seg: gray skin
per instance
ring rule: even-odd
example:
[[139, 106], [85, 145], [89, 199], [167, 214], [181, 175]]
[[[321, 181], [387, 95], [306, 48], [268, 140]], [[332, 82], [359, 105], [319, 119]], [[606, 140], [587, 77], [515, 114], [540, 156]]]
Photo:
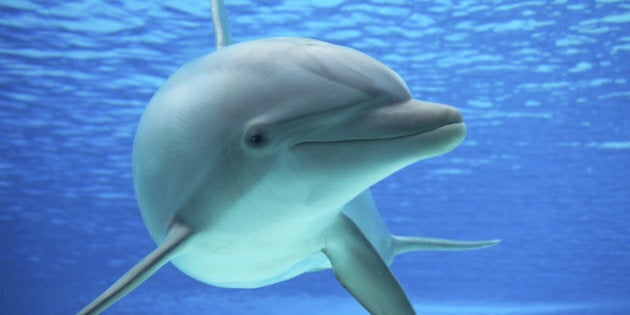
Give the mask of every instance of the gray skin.
[[414, 100], [400, 77], [379, 62], [350, 48], [302, 38], [273, 38], [231, 45], [188, 64], [174, 74], [154, 96], [140, 121], [133, 148], [133, 176], [139, 204], [146, 225], [158, 248], [148, 255], [80, 313], [85, 314], [98, 313], [126, 294], [169, 261], [189, 276], [215, 286], [239, 288], [260, 287], [288, 279], [304, 273], [332, 267], [340, 283], [372, 314], [415, 314], [408, 298], [387, 266], [397, 253], [416, 250], [463, 250], [492, 246], [499, 241], [462, 242], [390, 235], [377, 212], [368, 187], [411, 163], [448, 152], [462, 141], [466, 132], [460, 113], [452, 107]]
[[97, 314], [136, 287], [168, 261], [189, 276], [215, 286], [238, 288], [260, 287], [289, 279], [306, 272], [332, 268], [339, 282], [372, 314], [414, 314], [413, 307], [388, 266], [398, 253], [417, 250], [462, 250], [482, 248], [497, 244], [498, 240], [467, 242], [391, 235], [380, 218], [368, 189], [377, 182], [409, 164], [448, 152], [463, 141], [466, 131], [459, 111], [449, 106], [414, 100], [401, 78], [383, 64], [353, 49], [304, 38], [271, 38], [227, 46], [188, 64], [175, 73], [153, 97], [139, 124], [133, 148], [133, 177], [139, 205], [147, 228], [158, 247], [78, 314]]
[[[178, 268], [195, 278], [210, 284], [228, 287], [254, 287], [277, 282], [279, 275], [317, 254], [324, 248], [322, 235], [351, 200], [378, 181], [410, 163], [446, 152], [462, 141], [465, 131], [459, 112], [451, 107], [413, 100], [404, 84], [396, 74], [376, 61], [351, 49], [311, 40], [281, 38], [255, 41], [229, 46], [192, 63], [173, 76], [154, 97], [142, 118], [135, 141], [133, 157], [135, 187], [144, 219], [153, 238], [160, 244], [174, 220], [194, 230], [196, 235], [188, 245], [189, 254], [181, 254], [172, 261]], [[261, 137], [260, 143], [253, 143], [252, 137]]]

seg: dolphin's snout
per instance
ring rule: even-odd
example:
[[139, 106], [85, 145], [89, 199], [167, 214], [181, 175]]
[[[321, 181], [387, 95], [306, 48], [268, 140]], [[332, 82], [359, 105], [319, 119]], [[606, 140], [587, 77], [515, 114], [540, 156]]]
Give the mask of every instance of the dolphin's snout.
[[462, 123], [463, 121], [463, 117], [461, 113], [461, 111], [456, 108], [449, 106], [448, 120], [453, 122], [454, 123]]

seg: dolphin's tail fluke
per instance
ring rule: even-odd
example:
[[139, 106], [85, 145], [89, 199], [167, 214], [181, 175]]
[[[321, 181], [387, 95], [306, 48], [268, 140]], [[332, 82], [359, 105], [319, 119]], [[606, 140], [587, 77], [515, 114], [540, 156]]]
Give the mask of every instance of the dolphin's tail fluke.
[[216, 48], [219, 49], [230, 44], [231, 40], [228, 24], [227, 16], [223, 0], [211, 0], [211, 11], [212, 19], [215, 35]]
[[395, 255], [406, 252], [415, 251], [451, 251], [472, 250], [485, 248], [497, 245], [502, 241], [498, 240], [472, 241], [461, 241], [444, 239], [417, 237], [408, 237], [392, 235], [392, 247]]
[[77, 313], [80, 315], [89, 315], [98, 314], [138, 286], [180, 252], [185, 242], [192, 234], [191, 230], [187, 227], [181, 224], [173, 224], [168, 233], [164, 241], [154, 250], [133, 267], [104, 292], [87, 306]]

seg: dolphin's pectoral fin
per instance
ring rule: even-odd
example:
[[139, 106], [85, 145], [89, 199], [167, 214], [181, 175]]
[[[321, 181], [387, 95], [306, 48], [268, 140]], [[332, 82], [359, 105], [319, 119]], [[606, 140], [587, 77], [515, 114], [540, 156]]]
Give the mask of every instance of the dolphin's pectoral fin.
[[145, 257], [128, 271], [103, 293], [77, 314], [98, 314], [131, 291], [143, 282], [171, 259], [175, 255], [192, 233], [189, 228], [181, 224], [173, 224], [168, 234], [162, 244]]
[[433, 238], [413, 237], [396, 236], [392, 235], [392, 247], [395, 254], [413, 251], [418, 251], [429, 250], [434, 251], [438, 250], [445, 251], [451, 251], [472, 250], [485, 248], [497, 245], [502, 241], [498, 240], [470, 241], [463, 241]]
[[341, 214], [338, 220], [329, 233], [323, 251], [330, 261], [336, 277], [343, 287], [373, 315], [383, 315], [394, 314], [401, 315], [416, 314], [400, 284], [379, 254], [355, 224], [345, 214]]

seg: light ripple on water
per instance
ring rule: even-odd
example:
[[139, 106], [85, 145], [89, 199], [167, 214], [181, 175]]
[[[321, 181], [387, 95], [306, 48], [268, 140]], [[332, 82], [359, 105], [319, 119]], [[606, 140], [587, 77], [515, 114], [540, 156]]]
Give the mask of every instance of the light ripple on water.
[[[417, 197], [441, 196], [440, 188], [452, 191], [449, 211], [460, 207], [485, 210], [506, 221], [533, 205], [550, 212], [579, 200], [568, 216], [540, 217], [539, 221], [560, 221], [558, 228], [573, 231], [572, 218], [581, 218], [594, 228], [567, 240], [577, 248], [585, 237], [606, 240], [610, 235], [598, 230], [591, 213], [604, 212], [597, 220], [612, 218], [611, 211], [623, 212], [627, 205], [627, 182], [614, 159], [630, 151], [627, 120], [613, 124], [615, 118], [623, 117], [630, 98], [628, 54], [630, 48], [628, 0], [572, 1], [446, 1], [442, 2], [325, 0], [307, 3], [296, 1], [267, 1], [265, 5], [245, 0], [227, 0], [235, 41], [281, 35], [313, 37], [360, 49], [385, 63], [401, 74], [416, 97], [459, 106], [472, 131], [456, 153], [414, 166], [420, 171], [388, 179], [376, 192], [394, 228], [416, 234], [416, 228], [445, 214], [437, 211], [430, 216], [431, 205]], [[131, 265], [142, 236], [151, 245], [138, 216], [131, 179], [131, 144], [137, 121], [153, 92], [175, 69], [188, 60], [214, 50], [206, 1], [69, 2], [5, 1], [1, 4], [0, 91], [0, 153], [0, 221], [7, 227], [39, 226], [58, 233], [38, 242], [36, 233], [12, 234], [20, 242], [38, 245], [7, 252], [6, 262], [20, 261], [47, 283], [58, 283], [69, 275], [58, 271], [79, 269], [88, 251], [108, 262], [96, 253], [115, 252], [117, 245], [132, 249], [112, 265], [120, 267], [120, 259]], [[256, 300], [256, 294], [246, 295], [251, 304], [229, 303], [192, 290], [157, 296], [143, 295], [124, 312], [131, 314], [175, 310], [196, 314], [211, 309], [242, 314], [253, 309], [262, 313], [361, 313], [361, 307], [351, 299], [320, 299], [310, 296], [286, 300], [275, 311], [267, 308], [278, 299]], [[595, 249], [597, 258], [589, 262], [590, 252], [568, 267], [551, 260], [518, 260], [529, 267], [590, 268], [586, 274], [561, 274], [564, 280], [550, 285], [555, 290], [572, 293], [577, 301], [590, 296], [591, 282], [601, 286], [601, 296], [628, 289], [617, 281], [623, 264], [605, 256], [625, 248], [619, 243], [609, 252], [603, 240]], [[418, 310], [430, 314], [613, 314], [605, 305], [526, 304], [502, 305], [429, 304], [418, 301]], [[539, 205], [520, 195], [525, 185], [510, 186], [510, 181], [491, 183], [508, 174], [511, 179], [528, 182], [546, 162], [555, 176], [544, 179], [544, 183], [559, 181], [550, 194], [536, 195], [543, 200]], [[510, 269], [491, 260], [479, 261], [480, 269], [490, 265], [507, 269], [486, 274], [499, 295], [513, 301], [538, 294], [555, 298], [557, 293], [526, 293], [497, 283], [512, 276]], [[442, 187], [451, 177], [464, 184], [478, 177], [486, 190], [478, 195], [464, 192], [478, 187]], [[411, 264], [399, 264], [401, 279], [432, 260], [415, 261]], [[455, 299], [476, 293], [472, 284], [458, 282]], [[74, 245], [66, 238], [78, 235], [91, 238], [89, 243]], [[445, 236], [459, 231], [459, 225], [437, 227]], [[75, 297], [78, 291], [62, 285], [54, 290]], [[500, 230], [504, 222], [484, 221], [510, 236], [513, 228]], [[55, 250], [64, 254], [63, 265], [49, 258]], [[575, 187], [564, 184], [577, 175], [582, 179]], [[487, 251], [466, 257], [489, 257], [497, 252]], [[580, 172], [573, 172], [554, 166], [566, 163]], [[443, 294], [439, 289], [422, 291], [432, 297]], [[111, 245], [99, 241], [98, 235], [114, 239]], [[93, 280], [106, 282], [101, 268]], [[472, 271], [473, 283], [487, 281]], [[572, 189], [580, 193], [562, 195], [556, 191]], [[614, 237], [625, 232], [620, 222]], [[500, 252], [529, 245], [498, 248]], [[139, 232], [125, 235], [120, 228]], [[505, 198], [493, 197], [492, 188]], [[44, 302], [38, 310], [51, 310]], [[21, 302], [19, 292], [10, 297]], [[618, 167], [607, 174], [604, 167]], [[107, 216], [116, 212], [116, 222]], [[540, 247], [550, 252], [558, 248]]]

